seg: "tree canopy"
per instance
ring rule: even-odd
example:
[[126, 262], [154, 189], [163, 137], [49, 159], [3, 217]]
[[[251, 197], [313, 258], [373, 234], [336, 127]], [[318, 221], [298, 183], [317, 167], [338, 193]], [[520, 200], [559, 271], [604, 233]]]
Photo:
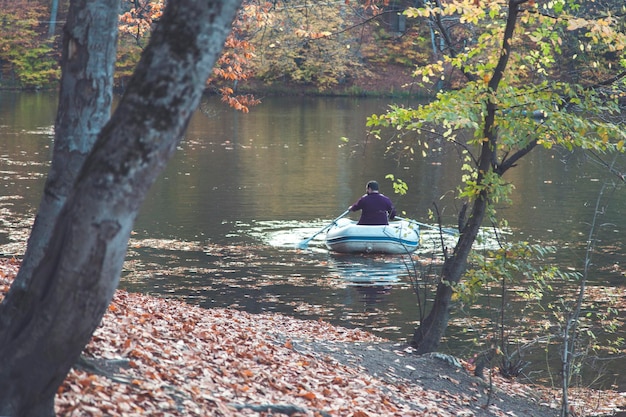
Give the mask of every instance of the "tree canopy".
[[[491, 3], [462, 1], [424, 2], [428, 7], [415, 8], [413, 2], [374, 1], [335, 3], [315, 3], [300, 0], [264, 2], [245, 1], [236, 19], [224, 53], [216, 65], [210, 86], [215, 86], [233, 106], [243, 109], [256, 103], [248, 96], [237, 101], [234, 93], [241, 81], [250, 79], [279, 88], [280, 84], [288, 83], [328, 92], [339, 85], [348, 86], [355, 78], [372, 76], [386, 66], [398, 65], [408, 69], [418, 64], [422, 69], [419, 78], [431, 79], [437, 87], [461, 88], [467, 80], [462, 68], [472, 72], [474, 77], [484, 76], [495, 63], [495, 56], [484, 53], [498, 47], [499, 31], [503, 30], [501, 14], [508, 7], [502, 2]], [[623, 65], [623, 5], [618, 1], [570, 2], [529, 2], [519, 20], [527, 31], [513, 37], [515, 75], [510, 74], [519, 81], [558, 80], [583, 84], [590, 80], [609, 80]], [[0, 29], [4, 35], [0, 55], [4, 74], [2, 84], [28, 88], [53, 86], [60, 74], [55, 61], [59, 58], [60, 42], [48, 37], [47, 13], [53, 14], [47, 3], [3, 0], [4, 17]], [[163, 2], [159, 0], [124, 0], [119, 17], [120, 38], [115, 77], [117, 86], [124, 88], [149, 38], [154, 24], [162, 17]], [[61, 23], [67, 13], [67, 6], [61, 1], [58, 15]], [[433, 84], [425, 81], [422, 85], [427, 91]]]

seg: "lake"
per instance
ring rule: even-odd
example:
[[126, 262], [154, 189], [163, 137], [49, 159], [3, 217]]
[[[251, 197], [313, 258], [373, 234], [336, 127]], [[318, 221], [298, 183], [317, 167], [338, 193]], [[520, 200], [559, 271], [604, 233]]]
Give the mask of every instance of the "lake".
[[[446, 225], [455, 226], [460, 203], [452, 198], [459, 179], [457, 150], [445, 147], [442, 151], [411, 163], [399, 162], [386, 151], [386, 143], [367, 137], [365, 117], [386, 111], [390, 99], [281, 97], [267, 98], [247, 115], [226, 108], [217, 97], [207, 97], [193, 117], [177, 153], [148, 195], [134, 229], [121, 284], [124, 289], [183, 300], [204, 307], [230, 307], [253, 312], [272, 311], [306, 319], [320, 319], [348, 327], [360, 327], [393, 340], [403, 341], [410, 337], [418, 320], [416, 298], [405, 257], [336, 255], [329, 253], [319, 238], [312, 241], [307, 250], [296, 249], [297, 243], [320, 230], [361, 196], [368, 180], [377, 179], [383, 192], [392, 198], [402, 216], [432, 224], [427, 215], [436, 203]], [[560, 150], [537, 150], [504, 177], [515, 185], [512, 206], [498, 210], [510, 222], [505, 234], [506, 240], [550, 244], [560, 248], [553, 259], [562, 269], [582, 271], [586, 246], [597, 199], [603, 187], [599, 233], [590, 273], [592, 289], [624, 301], [624, 245], [626, 197], [622, 183], [587, 155]], [[1, 93], [0, 98], [0, 188], [0, 255], [21, 254], [41, 194], [52, 147], [56, 93]], [[475, 350], [472, 340], [484, 340], [491, 331], [472, 318], [480, 314], [470, 307], [455, 312], [442, 349], [465, 357]], [[428, 259], [438, 252], [438, 233], [424, 228], [419, 259]], [[404, 180], [410, 187], [408, 195], [394, 195], [387, 173]], [[626, 388], [626, 377], [609, 372], [622, 388]], [[486, 227], [486, 247], [495, 243]], [[623, 157], [616, 162], [624, 167]]]

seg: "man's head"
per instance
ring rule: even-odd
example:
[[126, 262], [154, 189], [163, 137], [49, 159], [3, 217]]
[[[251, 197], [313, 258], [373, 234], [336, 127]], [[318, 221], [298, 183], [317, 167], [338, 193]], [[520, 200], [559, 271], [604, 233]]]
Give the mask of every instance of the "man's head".
[[372, 180], [367, 183], [366, 190], [368, 194], [371, 192], [378, 192], [379, 190], [379, 185], [377, 182], [377, 181]]

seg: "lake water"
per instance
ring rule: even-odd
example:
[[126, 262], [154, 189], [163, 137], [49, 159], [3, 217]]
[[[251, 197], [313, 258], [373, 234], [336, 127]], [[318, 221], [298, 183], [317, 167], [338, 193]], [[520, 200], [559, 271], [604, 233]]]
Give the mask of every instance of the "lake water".
[[[403, 257], [330, 255], [320, 239], [312, 240], [308, 250], [297, 250], [297, 243], [319, 231], [363, 194], [366, 181], [376, 178], [404, 216], [428, 223], [428, 211], [436, 203], [447, 225], [454, 226], [460, 205], [452, 197], [458, 183], [458, 154], [453, 148], [410, 163], [398, 163], [392, 155], [385, 155], [386, 144], [366, 136], [365, 117], [384, 112], [390, 101], [375, 99], [282, 97], [267, 98], [247, 115], [226, 108], [217, 98], [207, 98], [193, 118], [175, 157], [150, 192], [136, 224], [121, 285], [124, 289], [180, 299], [206, 307], [233, 307], [251, 312], [274, 311], [302, 318], [326, 320], [339, 325], [364, 328], [382, 336], [401, 341], [411, 336], [418, 319], [416, 300], [406, 262]], [[566, 270], [582, 270], [589, 227], [602, 185], [615, 182], [618, 187], [605, 189], [600, 234], [590, 274], [594, 289], [625, 301], [623, 232], [626, 227], [624, 186], [583, 154], [539, 150], [505, 176], [514, 186], [513, 205], [499, 211], [511, 223], [505, 238], [550, 244], [560, 247], [554, 261]], [[51, 93], [0, 93], [0, 255], [21, 254], [45, 179], [52, 146], [57, 95]], [[471, 339], [484, 339], [489, 331], [471, 319], [477, 310], [456, 311], [442, 348], [463, 356], [474, 350]], [[437, 249], [437, 234], [423, 228], [423, 243], [417, 255], [429, 259]], [[406, 196], [394, 195], [387, 173], [405, 180], [411, 188]], [[626, 387], [626, 378], [610, 372], [621, 387]]]

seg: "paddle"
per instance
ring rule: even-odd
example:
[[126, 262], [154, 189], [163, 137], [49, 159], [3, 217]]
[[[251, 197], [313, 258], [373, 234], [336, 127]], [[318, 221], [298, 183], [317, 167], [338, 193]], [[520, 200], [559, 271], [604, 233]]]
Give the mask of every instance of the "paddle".
[[433, 229], [440, 230], [445, 233], [452, 235], [458, 235], [458, 231], [448, 228], [442, 228], [439, 226], [435, 226], [422, 223], [415, 221], [415, 220], [403, 218], [404, 217], [395, 216], [395, 219], [402, 220], [419, 225], [420, 226]]
[[308, 243], [314, 238], [321, 233], [322, 233], [334, 225], [338, 220], [347, 215], [350, 211], [349, 209], [348, 209], [338, 217], [335, 219], [329, 224], [320, 230], [310, 237], [300, 242], [297, 246], [299, 248], [303, 249], [307, 248]]

